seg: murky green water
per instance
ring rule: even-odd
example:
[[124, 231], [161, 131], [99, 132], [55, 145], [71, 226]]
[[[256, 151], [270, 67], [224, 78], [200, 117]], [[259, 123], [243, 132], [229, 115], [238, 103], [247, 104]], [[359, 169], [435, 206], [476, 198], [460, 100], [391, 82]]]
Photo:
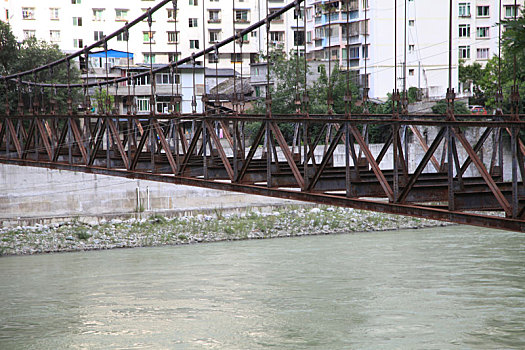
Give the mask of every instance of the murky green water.
[[0, 258], [0, 349], [332, 349], [525, 349], [525, 235], [466, 227], [450, 227], [423, 230], [219, 243], [200, 245]]

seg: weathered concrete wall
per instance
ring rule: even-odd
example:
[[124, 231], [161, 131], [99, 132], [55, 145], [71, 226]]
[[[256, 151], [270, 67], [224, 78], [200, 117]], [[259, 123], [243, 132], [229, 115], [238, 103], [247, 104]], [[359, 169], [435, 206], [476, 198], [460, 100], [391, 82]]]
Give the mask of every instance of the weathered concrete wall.
[[132, 180], [108, 176], [88, 174], [84, 173], [0, 164], [0, 224], [12, 223], [18, 220], [25, 221], [32, 218], [89, 216], [98, 217], [106, 215], [140, 213], [149, 214], [160, 211], [183, 211], [237, 208], [241, 207], [290, 204], [297, 202], [286, 200], [192, 187], [139, 180]]

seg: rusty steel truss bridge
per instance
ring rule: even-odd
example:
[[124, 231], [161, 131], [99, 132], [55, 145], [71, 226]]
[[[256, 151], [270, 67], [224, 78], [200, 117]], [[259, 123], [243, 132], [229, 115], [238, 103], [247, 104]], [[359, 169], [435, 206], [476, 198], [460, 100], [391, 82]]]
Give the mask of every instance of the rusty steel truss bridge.
[[[392, 114], [367, 114], [368, 90], [365, 85], [360, 96], [352, 96], [348, 83], [344, 98], [346, 112], [340, 115], [333, 112], [334, 95], [329, 90], [325, 114], [311, 114], [305, 76], [296, 82], [295, 114], [279, 115], [271, 112], [272, 100], [271, 90], [265, 93], [265, 114], [250, 114], [245, 111], [245, 95], [236, 91], [228, 96], [204, 92], [202, 99], [203, 110], [198, 112], [195, 90], [195, 59], [218, 54], [225, 45], [231, 44], [242, 53], [244, 36], [261, 27], [266, 28], [267, 42], [273, 20], [289, 10], [299, 9], [304, 0], [296, 0], [245, 29], [234, 31], [235, 35], [182, 59], [177, 59], [162, 67], [152, 66], [144, 72], [90, 82], [88, 78], [79, 83], [70, 79], [69, 73], [75, 60], [88, 61], [92, 50], [101, 47], [107, 52], [109, 42], [120, 35], [129, 41], [129, 28], [146, 20], [151, 28], [153, 14], [164, 6], [172, 6], [176, 17], [178, 5], [176, 0], [164, 0], [133, 21], [94, 44], [59, 60], [27, 71], [0, 77], [0, 94], [5, 96], [5, 111], [0, 117], [0, 162], [5, 164], [50, 168], [201, 187], [404, 215], [493, 228], [518, 231], [525, 231], [524, 145], [519, 135], [525, 125], [518, 108], [519, 97], [516, 81], [510, 96], [496, 96], [500, 104], [507, 97], [513, 106], [513, 113], [488, 115], [457, 115], [454, 110], [455, 93], [451, 85], [452, 58], [452, 0], [450, 1], [449, 86], [447, 97], [448, 109], [444, 115], [407, 113], [406, 89], [392, 91]], [[182, 99], [178, 84], [173, 82], [168, 114], [155, 111], [156, 75], [162, 73], [177, 74], [183, 65], [193, 67], [193, 94], [190, 113], [180, 112]], [[134, 97], [136, 81], [147, 76], [151, 82], [150, 113], [138, 114]], [[110, 108], [109, 87], [124, 86], [127, 108], [125, 114]], [[369, 142], [367, 131], [374, 126], [384, 129], [386, 142], [375, 150]], [[67, 81], [56, 83], [42, 80], [42, 76], [52, 77], [61, 67], [67, 69]], [[106, 90], [105, 101], [93, 112], [91, 94]], [[409, 133], [413, 139], [418, 157], [408, 155], [407, 140]], [[359, 100], [365, 107], [365, 113], [351, 114], [351, 106]], [[293, 140], [284, 138], [283, 127], [293, 125]], [[74, 93], [81, 96], [81, 109], [74, 102]], [[68, 97], [59, 105], [57, 91]], [[272, 64], [266, 74], [269, 87]], [[422, 128], [433, 131], [424, 137]], [[349, 6], [350, 2], [343, 2], [341, 6]], [[248, 125], [253, 133], [247, 135]]]

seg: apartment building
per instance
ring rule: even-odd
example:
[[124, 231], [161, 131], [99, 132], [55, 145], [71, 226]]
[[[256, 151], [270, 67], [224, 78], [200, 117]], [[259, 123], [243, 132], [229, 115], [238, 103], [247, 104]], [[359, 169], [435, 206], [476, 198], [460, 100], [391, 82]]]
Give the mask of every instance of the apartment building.
[[[449, 10], [448, 1], [416, 0], [397, 0], [397, 18], [393, 0], [306, 0], [299, 10], [291, 10], [273, 21], [268, 37], [264, 26], [219, 50], [219, 54], [211, 53], [197, 62], [211, 68], [233, 68], [245, 76], [250, 75], [250, 64], [260, 62], [260, 54], [266, 52], [266, 39], [271, 46], [281, 46], [286, 53], [297, 51], [301, 55], [305, 54], [315, 75], [319, 65], [346, 68], [348, 63], [358, 85], [369, 88], [369, 97], [384, 99], [394, 88], [419, 87], [429, 98], [443, 98], [448, 86], [448, 28]], [[122, 35], [108, 43], [108, 48], [133, 53], [135, 63], [167, 63], [178, 57], [184, 57], [215, 44], [285, 6], [290, 0], [178, 0], [179, 10], [176, 16], [170, 4], [154, 14], [151, 32], [146, 21], [131, 29], [128, 43]], [[73, 52], [102, 38], [157, 4], [160, 0], [114, 0], [110, 2], [98, 0], [4, 0], [2, 19], [11, 23], [14, 33], [20, 40], [32, 36], [55, 43], [65, 52]], [[498, 17], [509, 18], [515, 16], [514, 0], [501, 0], [501, 9], [498, 0], [453, 0], [453, 87], [458, 88], [458, 64], [460, 57], [469, 63], [476, 61], [483, 63], [498, 52]], [[394, 38], [395, 20], [397, 24], [397, 34]], [[518, 0], [522, 7], [525, 0]], [[397, 42], [397, 54], [395, 58], [395, 47]]]
[[[513, 19], [515, 14], [520, 15], [520, 8], [524, 5], [525, 1], [521, 0], [517, 1], [517, 7], [514, 0], [472, 0], [470, 1], [459, 1], [457, 4], [457, 10], [458, 22], [455, 37], [457, 37], [458, 53], [459, 58], [464, 60], [468, 64], [475, 62], [485, 65], [486, 62], [495, 55], [498, 55], [499, 47], [500, 20], [506, 20]], [[502, 24], [501, 32], [505, 31]]]
[[[135, 62], [154, 63], [167, 63], [178, 57], [188, 56], [232, 35], [234, 31], [242, 30], [257, 21], [266, 10], [260, 10], [259, 4], [263, 1], [234, 0], [178, 0], [179, 9], [176, 17], [171, 2], [154, 14], [151, 31], [146, 21], [132, 28], [129, 34], [129, 43], [123, 35], [108, 42], [108, 48], [120, 51], [127, 51], [135, 54]], [[102, 0], [4, 0], [2, 20], [9, 22], [16, 37], [20, 40], [33, 36], [57, 44], [64, 52], [74, 52], [101, 39], [142, 14], [157, 4], [160, 0], [114, 0], [109, 2]], [[234, 64], [240, 69], [242, 63], [244, 72], [249, 75], [249, 64], [260, 51], [256, 32], [220, 49], [218, 56], [210, 53], [204, 60], [200, 57], [199, 62], [208, 66], [229, 67]]]
[[[395, 17], [394, 0], [375, 0], [320, 1], [308, 0], [306, 12], [307, 23], [306, 44], [307, 57], [314, 67], [320, 64], [327, 66], [328, 60], [346, 70], [347, 63], [355, 73], [356, 81], [360, 86], [369, 86], [369, 97], [383, 98], [395, 88], [412, 87], [419, 87], [427, 98], [444, 98], [448, 85], [449, 5], [449, 1], [415, 0], [397, 0], [397, 17]], [[453, 0], [452, 26], [453, 47], [452, 58], [453, 65], [452, 86], [459, 92], [463, 92], [463, 88], [458, 88], [458, 63], [460, 58], [468, 64], [478, 62], [483, 65], [492, 57], [498, 54], [499, 46], [499, 24], [500, 19], [512, 19], [524, 4], [524, 0], [519, 0], [517, 7], [514, 0]], [[397, 66], [397, 79], [394, 79], [394, 55]], [[394, 38], [394, 18], [397, 18], [397, 34]], [[397, 43], [397, 57], [395, 53], [394, 43]], [[347, 30], [349, 39], [347, 43]]]

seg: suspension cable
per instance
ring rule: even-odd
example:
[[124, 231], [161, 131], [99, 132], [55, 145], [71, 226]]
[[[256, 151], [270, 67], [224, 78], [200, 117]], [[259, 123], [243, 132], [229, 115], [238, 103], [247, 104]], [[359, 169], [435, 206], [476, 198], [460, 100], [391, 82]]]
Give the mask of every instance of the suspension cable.
[[[227, 45], [238, 38], [238, 37], [249, 33], [262, 26], [291, 9], [295, 6], [296, 2], [302, 3], [306, 0], [295, 0], [295, 1], [268, 15], [268, 17], [263, 20], [259, 21], [240, 31], [236, 34], [218, 43], [214, 46], [194, 53], [193, 56], [195, 59], [201, 56], [203, 56], [215, 50], [215, 47], [219, 48]], [[154, 74], [161, 72], [169, 71], [170, 66], [181, 65], [192, 61], [192, 56], [188, 56], [186, 57], [153, 70]], [[39, 83], [34, 83], [25, 81], [21, 81], [22, 84], [27, 85], [34, 85], [48, 87], [54, 86], [51, 84]], [[106, 37], [108, 40], [121, 33], [124, 29], [124, 28]], [[138, 79], [149, 74], [149, 72], [144, 72], [133, 76]], [[0, 79], [12, 79], [18, 75], [16, 74], [9, 76], [0, 76]], [[63, 84], [55, 84], [54, 87], [61, 88], [65, 88], [69, 85]], [[77, 88], [82, 87], [82, 84], [70, 84], [70, 88]], [[114, 82], [121, 82], [126, 80], [126, 77], [116, 78]], [[98, 86], [98, 83], [94, 82], [86, 85], [89, 87]], [[35, 69], [38, 71], [49, 67], [49, 64]], [[141, 20], [142, 20], [148, 16], [140, 16]], [[60, 60], [59, 64], [65, 61], [64, 60]], [[94, 46], [92, 45], [87, 48], [90, 49]], [[138, 22], [135, 19], [132, 23]], [[153, 13], [153, 8], [150, 12]], [[106, 82], [101, 83], [106, 85]], [[33, 72], [33, 70], [28, 72]]]

